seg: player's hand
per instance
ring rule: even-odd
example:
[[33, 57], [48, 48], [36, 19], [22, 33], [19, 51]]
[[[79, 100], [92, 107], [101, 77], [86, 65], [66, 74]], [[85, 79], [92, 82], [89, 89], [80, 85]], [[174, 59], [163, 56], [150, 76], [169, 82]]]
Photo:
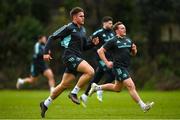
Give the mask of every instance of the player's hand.
[[108, 61], [106, 64], [107, 67], [111, 69], [112, 67], [113, 69], [113, 62], [112, 61]]
[[131, 47], [132, 51], [135, 51], [137, 48], [135, 44], [132, 44], [132, 49]]
[[135, 56], [137, 52], [137, 48], [135, 44], [132, 44], [131, 51], [131, 53], [134, 57]]
[[51, 54], [45, 54], [44, 53], [43, 58], [45, 61], [49, 61], [53, 58], [49, 55]]
[[93, 38], [92, 41], [94, 45], [100, 44], [99, 43], [99, 38], [97, 37], [95, 38]]

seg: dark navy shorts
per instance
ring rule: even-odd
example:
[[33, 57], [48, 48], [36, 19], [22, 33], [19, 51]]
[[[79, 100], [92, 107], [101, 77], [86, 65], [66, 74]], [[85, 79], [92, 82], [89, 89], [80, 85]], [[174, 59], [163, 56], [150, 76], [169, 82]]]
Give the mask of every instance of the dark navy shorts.
[[111, 69], [107, 67], [105, 63], [101, 60], [99, 60], [98, 63], [98, 65], [100, 68], [101, 69], [105, 72], [108, 71], [112, 70]]
[[44, 71], [48, 69], [48, 67], [46, 63], [44, 62], [40, 62], [38, 63], [32, 63], [31, 66], [31, 74], [33, 77], [37, 77], [39, 74], [43, 74]]
[[121, 81], [128, 79], [130, 76], [128, 71], [127, 68], [122, 68], [118, 67], [120, 68], [113, 68], [113, 71], [115, 75], [116, 80]]
[[71, 73], [75, 75], [76, 76], [78, 72], [77, 73], [77, 68], [79, 64], [83, 61], [83, 59], [75, 55], [70, 55], [68, 56], [63, 58], [63, 62], [66, 68], [65, 71], [65, 73]]

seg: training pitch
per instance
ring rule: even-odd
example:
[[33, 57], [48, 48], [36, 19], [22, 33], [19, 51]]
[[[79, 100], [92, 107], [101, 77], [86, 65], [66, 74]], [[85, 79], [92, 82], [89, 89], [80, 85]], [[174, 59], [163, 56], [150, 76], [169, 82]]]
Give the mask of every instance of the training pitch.
[[[155, 103], [152, 109], [145, 114], [136, 103], [132, 100], [127, 91], [125, 90], [119, 93], [109, 92], [104, 92], [103, 97], [103, 103], [99, 102], [96, 98], [96, 94], [94, 94], [88, 99], [87, 108], [85, 108], [81, 105], [77, 105], [71, 102], [71, 100], [67, 97], [69, 92], [70, 91], [66, 91], [53, 102], [50, 106], [46, 114], [46, 119], [180, 119], [180, 91], [158, 92], [160, 91], [139, 91], [140, 95], [144, 101], [154, 101]], [[41, 119], [40, 114], [40, 110], [39, 103], [50, 95], [48, 91], [32, 90], [22, 90], [18, 91], [14, 90], [0, 90], [0, 119]], [[80, 95], [82, 94], [82, 90], [79, 94]]]

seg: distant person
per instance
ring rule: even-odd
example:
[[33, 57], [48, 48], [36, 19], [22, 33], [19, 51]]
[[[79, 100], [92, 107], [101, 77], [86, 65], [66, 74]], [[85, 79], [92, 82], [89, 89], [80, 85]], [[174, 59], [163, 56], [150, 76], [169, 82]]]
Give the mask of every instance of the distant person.
[[16, 85], [16, 88], [19, 89], [25, 84], [27, 83], [31, 84], [35, 83], [38, 79], [39, 74], [41, 74], [47, 78], [49, 83], [50, 91], [52, 92], [54, 89], [55, 83], [54, 76], [52, 71], [48, 66], [43, 59], [43, 53], [46, 41], [47, 41], [46, 36], [42, 35], [40, 35], [39, 37], [38, 35], [38, 40], [34, 46], [34, 51], [33, 60], [31, 66], [31, 73], [30, 77], [24, 78], [18, 78]]
[[63, 53], [62, 60], [66, 68], [62, 78], [61, 83], [57, 85], [51, 95], [44, 101], [40, 103], [41, 111], [41, 117], [44, 118], [45, 116], [45, 112], [47, 111], [48, 107], [52, 102], [55, 99], [67, 88], [68, 88], [73, 80], [75, 80], [76, 76], [78, 72], [82, 73], [77, 83], [73, 89], [69, 94], [68, 96], [72, 101], [73, 102], [79, 105], [80, 103], [79, 99], [78, 99], [77, 95], [79, 91], [94, 75], [94, 70], [89, 63], [84, 60], [82, 55], [82, 51], [85, 50], [92, 48], [94, 45], [98, 44], [98, 40], [99, 39], [95, 38], [92, 40], [87, 39], [86, 35], [86, 31], [84, 27], [83, 27], [85, 15], [84, 17], [84, 11], [83, 9], [79, 7], [75, 7], [70, 11], [70, 15], [73, 21], [69, 23], [69, 24], [62, 27], [55, 32], [50, 36], [49, 35], [48, 41], [45, 47], [44, 55], [44, 59], [48, 61], [52, 58], [48, 52], [50, 50], [52, 42], [56, 39], [60, 40], [61, 44], [65, 49]]
[[[112, 83], [105, 84], [101, 85], [97, 85], [96, 83], [93, 83], [89, 92], [89, 96], [90, 95], [94, 94], [92, 93], [99, 90], [107, 90], [111, 91], [120, 92], [123, 86], [125, 86], [128, 90], [130, 95], [136, 103], [138, 103], [143, 111], [145, 112], [149, 110], [152, 106], [155, 103], [153, 102], [152, 102], [145, 104], [142, 100], [138, 94], [136, 90], [135, 85], [129, 74], [128, 69], [130, 65], [131, 54], [133, 56], [135, 56], [137, 52], [137, 50], [136, 45], [127, 37], [126, 36], [126, 29], [123, 23], [121, 22], [116, 22], [113, 28], [116, 34], [116, 37], [112, 38], [113, 39], [109, 41], [104, 44], [98, 51], [98, 53], [100, 57], [104, 62], [108, 68], [113, 68], [113, 69], [116, 79], [114, 84]], [[113, 58], [113, 62], [108, 60], [105, 55], [106, 51], [107, 53], [109, 50], [112, 54]]]
[[[111, 40], [112, 37], [114, 37], [114, 33], [112, 29], [113, 21], [112, 17], [108, 16], [104, 16], [102, 20], [102, 27], [103, 28], [99, 29], [93, 33], [92, 37], [98, 37], [99, 39], [99, 43], [96, 45], [95, 50], [96, 54], [96, 58], [98, 65], [96, 69], [95, 74], [93, 78], [90, 82], [84, 94], [82, 96], [81, 94], [80, 100], [81, 100], [84, 107], [86, 107], [86, 103], [88, 98], [88, 93], [91, 87], [91, 84], [94, 83], [99, 83], [103, 76], [106, 74], [107, 76], [104, 82], [105, 83], [110, 83], [114, 81], [115, 79], [115, 77], [112, 71], [112, 69], [109, 69], [101, 59], [100, 59], [98, 54], [97, 51], [103, 44], [110, 40]], [[100, 90], [98, 91], [97, 92], [97, 98], [101, 103], [102, 101], [102, 92], [104, 92]], [[107, 59], [112, 61], [112, 57], [111, 57], [110, 53], [106, 52], [106, 55]]]

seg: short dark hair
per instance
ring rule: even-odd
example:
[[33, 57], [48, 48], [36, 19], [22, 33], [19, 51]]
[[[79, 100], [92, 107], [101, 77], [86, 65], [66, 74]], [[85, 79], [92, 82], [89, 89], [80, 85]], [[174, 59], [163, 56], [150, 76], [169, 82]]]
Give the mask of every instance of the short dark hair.
[[84, 12], [84, 10], [82, 8], [78, 7], [74, 7], [70, 12], [71, 19], [73, 16], [74, 15], [80, 12]]
[[113, 29], [114, 31], [117, 30], [119, 25], [123, 24], [123, 23], [119, 21], [117, 22], [113, 25]]
[[47, 37], [44, 35], [38, 35], [37, 38], [39, 40], [44, 37]]
[[113, 21], [113, 18], [109, 16], [105, 16], [104, 18], [103, 16], [102, 23], [104, 22]]

